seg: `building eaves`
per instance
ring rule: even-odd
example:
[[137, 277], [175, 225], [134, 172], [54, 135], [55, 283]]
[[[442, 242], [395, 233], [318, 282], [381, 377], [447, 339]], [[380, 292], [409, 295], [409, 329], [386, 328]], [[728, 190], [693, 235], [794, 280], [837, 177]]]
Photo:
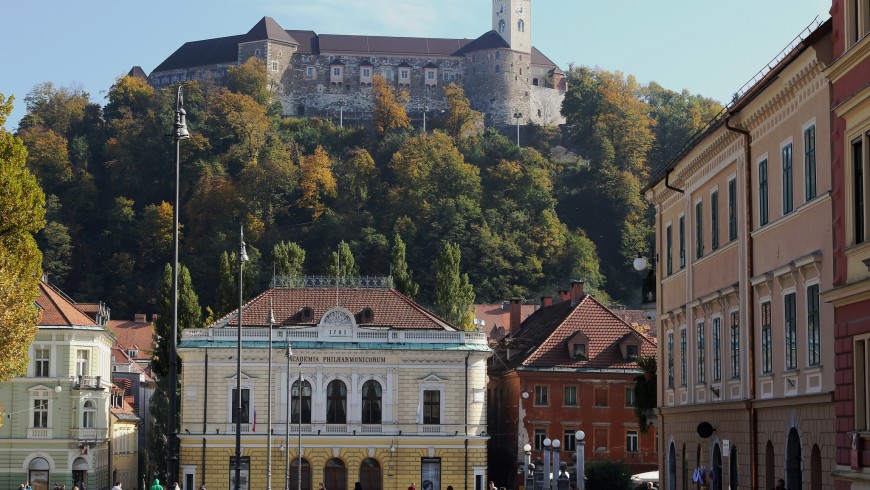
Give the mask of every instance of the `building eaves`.
[[[740, 96], [728, 104], [701, 129], [691, 136], [676, 154], [664, 165], [654, 172], [648, 184], [641, 189], [641, 194], [645, 194], [662, 181], [677, 165], [680, 161], [709, 135], [714, 132], [726, 123], [729, 117], [737, 113], [762, 94], [796, 58], [825, 35], [832, 30], [832, 20], [830, 18], [812, 31], [789, 50], [788, 47], [774, 59], [780, 60], [771, 67], [768, 65], [759, 72], [760, 78], [744, 90]], [[767, 68], [771, 68], [767, 72], [761, 75]]]

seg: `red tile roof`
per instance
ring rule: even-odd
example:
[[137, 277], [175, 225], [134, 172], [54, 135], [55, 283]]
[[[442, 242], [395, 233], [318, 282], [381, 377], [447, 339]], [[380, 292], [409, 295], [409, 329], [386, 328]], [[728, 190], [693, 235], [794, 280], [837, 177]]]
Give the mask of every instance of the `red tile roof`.
[[[365, 308], [372, 308], [373, 319], [363, 324], [370, 326], [383, 326], [399, 329], [423, 329], [456, 330], [456, 328], [400, 293], [392, 289], [368, 288], [310, 288], [271, 288], [244, 305], [242, 322], [243, 326], [268, 326], [270, 302], [274, 311], [276, 325], [317, 325], [327, 311], [337, 306], [347, 309], [357, 317], [360, 323], [360, 315]], [[212, 327], [219, 327], [237, 322], [237, 309], [216, 322]], [[302, 312], [305, 307], [312, 308], [311, 319], [303, 319]]]
[[36, 300], [37, 305], [39, 305], [41, 312], [37, 326], [86, 326], [97, 327], [95, 321], [82, 312], [71, 299], [58, 289], [44, 281], [39, 282], [40, 292]]
[[125, 320], [110, 320], [108, 324], [108, 328], [116, 337], [120, 345], [126, 349], [134, 349], [138, 350], [138, 354], [133, 360], [141, 361], [150, 360], [154, 349], [154, 325], [150, 322], [141, 322]]
[[[522, 352], [510, 360], [510, 365], [543, 368], [555, 367], [593, 369], [638, 369], [633, 360], [625, 359], [620, 348], [620, 341], [628, 339], [640, 342], [640, 356], [655, 356], [656, 348], [653, 340], [637, 331], [592, 297], [587, 295], [574, 305], [568, 300], [538, 310], [522, 323], [520, 330], [512, 335], [507, 341]], [[582, 332], [588, 339], [587, 352], [588, 360], [579, 360], [568, 354], [567, 341], [578, 332]]]
[[[510, 309], [509, 302], [495, 304], [478, 304], [474, 305], [475, 315], [475, 319], [483, 321], [483, 325], [477, 325], [478, 330], [487, 334], [488, 338], [493, 336], [493, 330], [500, 328], [505, 331], [508, 329], [510, 321]], [[523, 304], [521, 307], [521, 316], [520, 321], [522, 322], [538, 309], [540, 305], [528, 304]]]

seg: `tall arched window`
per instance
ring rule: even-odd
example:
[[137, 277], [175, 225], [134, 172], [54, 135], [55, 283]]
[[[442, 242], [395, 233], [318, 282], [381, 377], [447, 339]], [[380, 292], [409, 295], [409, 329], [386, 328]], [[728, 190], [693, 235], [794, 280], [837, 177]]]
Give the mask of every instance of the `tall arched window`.
[[363, 384], [362, 395], [362, 424], [382, 424], [382, 389], [380, 384], [374, 380], [370, 380]]
[[519, 32], [524, 32], [525, 28], [525, 24], [524, 20], [520, 19], [517, 23], [517, 28]]
[[337, 458], [332, 458], [326, 462], [324, 470], [324, 487], [330, 490], [347, 490], [347, 472], [346, 467], [343, 461]]
[[329, 383], [327, 390], [327, 405], [326, 422], [330, 424], [346, 424], [346, 384], [339, 380], [334, 380]]
[[95, 402], [91, 400], [86, 400], [83, 405], [82, 424], [82, 428], [95, 428], [96, 408]]
[[311, 423], [312, 390], [309, 382], [303, 380], [302, 384], [301, 399], [300, 396], [300, 383], [297, 379], [293, 385], [291, 393], [291, 423], [300, 423], [299, 419], [300, 413], [300, 402], [301, 404], [301, 412], [302, 418], [301, 423]]
[[495, 71], [496, 73], [500, 73], [501, 71], [500, 65], [495, 65]]
[[501, 33], [505, 32], [506, 24], [504, 20], [502, 20], [504, 19], [500, 20], [498, 25], [499, 29], [500, 34]]
[[381, 468], [379, 462], [373, 458], [368, 458], [363, 461], [360, 467], [360, 482], [363, 490], [382, 490], [383, 486], [382, 483]]
[[[299, 490], [299, 473], [300, 459], [298, 455], [292, 459], [290, 470], [290, 490]], [[301, 490], [311, 490], [312, 485], [311, 480], [311, 466], [307, 459], [302, 458], [301, 463], [302, 472], [301, 485], [302, 485]]]

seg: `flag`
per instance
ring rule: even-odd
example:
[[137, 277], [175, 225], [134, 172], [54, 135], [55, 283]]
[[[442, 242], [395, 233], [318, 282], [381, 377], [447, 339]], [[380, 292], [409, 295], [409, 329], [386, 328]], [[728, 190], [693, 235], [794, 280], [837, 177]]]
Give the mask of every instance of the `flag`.
[[254, 410], [253, 419], [253, 432], [256, 432], [257, 416], [256, 410]]
[[422, 424], [423, 422], [423, 411], [422, 400], [420, 400], [418, 404], [416, 415], [416, 423], [418, 424]]

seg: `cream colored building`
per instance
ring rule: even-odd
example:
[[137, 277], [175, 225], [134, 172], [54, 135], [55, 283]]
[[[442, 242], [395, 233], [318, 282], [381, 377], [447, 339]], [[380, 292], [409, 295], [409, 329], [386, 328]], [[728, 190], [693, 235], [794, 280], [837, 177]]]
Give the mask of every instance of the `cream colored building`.
[[784, 52], [778, 63], [744, 92], [655, 178], [645, 191], [656, 209], [656, 241], [658, 253], [659, 417], [661, 484], [667, 489], [688, 488], [697, 468], [714, 469], [713, 488], [772, 488], [781, 477], [789, 488], [832, 488], [829, 476], [834, 467], [834, 378], [833, 307], [820, 301], [820, 293], [831, 288], [833, 265], [829, 86], [822, 72], [831, 60], [829, 20]]
[[[329, 490], [346, 490], [361, 482], [363, 490], [404, 489], [414, 482], [419, 490], [471, 489], [482, 490], [486, 480], [486, 362], [491, 353], [483, 333], [459, 331], [394, 290], [384, 287], [335, 287], [328, 278], [269, 289], [244, 305], [242, 319], [241, 415], [242, 489], [266, 489], [269, 395], [271, 391], [272, 449], [272, 488], [284, 488], [287, 456], [291, 462], [290, 488], [297, 488], [299, 447], [302, 454], [302, 489], [310, 490], [322, 481]], [[180, 473], [184, 490], [204, 484], [209, 488], [229, 488], [235, 452], [234, 393], [236, 386], [237, 311], [207, 328], [185, 331], [178, 349], [183, 362], [181, 406]], [[271, 331], [272, 367], [269, 371], [270, 307], [276, 320]], [[376, 286], [390, 284], [382, 281], [362, 281]], [[289, 364], [285, 354], [289, 345], [293, 347]], [[298, 389], [301, 374], [303, 390]]]

